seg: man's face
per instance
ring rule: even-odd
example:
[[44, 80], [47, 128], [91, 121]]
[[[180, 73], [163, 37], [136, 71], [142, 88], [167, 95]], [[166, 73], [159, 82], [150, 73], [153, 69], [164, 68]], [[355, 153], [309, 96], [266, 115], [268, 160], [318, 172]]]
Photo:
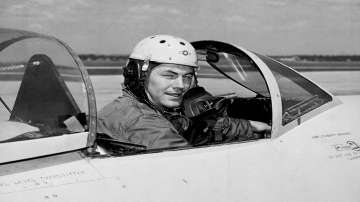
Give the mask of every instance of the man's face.
[[193, 82], [193, 67], [186, 66], [182, 65], [172, 64], [160, 64], [153, 69], [150, 74], [148, 79], [147, 84], [145, 91], [150, 101], [154, 104], [167, 107], [168, 108], [178, 107], [181, 104], [184, 92], [190, 88]]

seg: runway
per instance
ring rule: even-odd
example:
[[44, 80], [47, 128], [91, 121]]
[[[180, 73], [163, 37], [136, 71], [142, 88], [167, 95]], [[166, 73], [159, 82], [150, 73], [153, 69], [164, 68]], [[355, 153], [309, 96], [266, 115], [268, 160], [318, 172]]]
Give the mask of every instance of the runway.
[[[313, 71], [309, 72], [300, 72], [306, 77], [318, 84], [326, 90], [335, 95], [360, 95], [360, 71]], [[90, 76], [94, 89], [96, 98], [97, 108], [98, 110], [117, 97], [121, 95], [121, 85], [123, 81], [123, 76], [118, 74], [114, 75], [92, 75]], [[201, 82], [209, 84], [207, 86], [209, 91], [213, 91], [215, 95], [226, 93], [227, 91], [232, 92], [236, 91], [238, 85], [228, 80], [228, 85], [221, 85], [225, 83], [221, 79], [215, 78], [198, 78]], [[18, 91], [14, 90], [19, 88], [20, 83], [15, 81], [5, 79], [0, 84], [1, 97], [11, 109], [13, 105]], [[73, 82], [68, 82], [67, 84], [69, 88], [71, 88], [73, 92], [80, 92], [82, 89], [80, 85], [76, 87], [72, 86]], [[0, 120], [2, 120], [2, 116], [8, 117], [9, 113], [4, 106], [0, 108]], [[79, 103], [84, 103], [85, 97], [80, 97]]]
[[[345, 95], [360, 94], [360, 71], [322, 71], [316, 72], [300, 72], [305, 76], [325, 89], [335, 95]], [[123, 81], [123, 75], [92, 75], [90, 77], [92, 81], [94, 88], [97, 101], [97, 105], [98, 109], [99, 109], [107, 103], [111, 101], [121, 94], [121, 84]], [[206, 78], [208, 82], [216, 83], [216, 78]], [[213, 86], [217, 88], [220, 86]]]

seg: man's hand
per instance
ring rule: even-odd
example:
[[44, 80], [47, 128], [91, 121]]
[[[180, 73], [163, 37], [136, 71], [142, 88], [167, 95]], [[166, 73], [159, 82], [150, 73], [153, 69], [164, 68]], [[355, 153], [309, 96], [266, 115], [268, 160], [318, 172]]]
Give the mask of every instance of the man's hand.
[[255, 132], [269, 132], [271, 130], [271, 126], [270, 126], [267, 124], [262, 122], [254, 121], [249, 120], [251, 127], [252, 125], [252, 130]]

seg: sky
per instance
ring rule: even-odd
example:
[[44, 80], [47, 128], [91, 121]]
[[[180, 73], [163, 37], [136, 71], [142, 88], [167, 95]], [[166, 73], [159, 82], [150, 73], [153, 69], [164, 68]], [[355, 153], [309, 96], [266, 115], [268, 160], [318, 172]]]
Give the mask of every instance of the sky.
[[55, 36], [70, 45], [77, 53], [116, 54], [129, 54], [138, 41], [148, 36], [156, 34], [171, 34], [185, 39], [189, 41], [202, 40], [216, 40], [229, 42], [256, 52], [269, 55], [318, 54], [332, 55], [337, 54], [360, 54], [360, 0], [219, 0], [104, 0], [100, 1], [92, 0], [0, 0], [0, 27], [22, 29]]

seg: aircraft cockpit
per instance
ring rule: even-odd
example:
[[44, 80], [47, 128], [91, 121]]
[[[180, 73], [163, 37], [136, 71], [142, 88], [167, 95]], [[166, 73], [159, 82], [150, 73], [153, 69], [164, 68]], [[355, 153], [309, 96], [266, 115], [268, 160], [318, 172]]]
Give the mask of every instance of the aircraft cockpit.
[[[96, 134], [96, 120], [97, 108], [94, 91], [87, 72], [79, 58], [66, 44], [55, 38], [30, 32], [16, 30], [0, 29], [0, 151], [9, 155], [0, 155], [0, 163], [8, 162], [71, 151], [83, 151], [89, 148], [91, 156], [97, 156], [99, 152], [94, 152], [99, 145], [105, 149], [105, 155], [114, 156], [130, 154], [148, 152], [142, 145], [134, 145], [125, 142], [121, 142]], [[198, 57], [197, 84], [213, 96], [227, 101], [226, 108], [226, 114], [230, 117], [255, 121], [263, 122], [271, 126], [271, 131], [260, 135], [255, 141], [273, 139], [296, 127], [305, 121], [338, 104], [332, 95], [290, 68], [270, 58], [227, 43], [216, 41], [198, 41], [192, 43], [196, 50]], [[201, 145], [205, 147], [217, 145], [245, 143], [248, 141], [233, 141]], [[208, 111], [209, 104], [205, 99], [199, 109]], [[110, 150], [106, 150], [105, 146], [111, 146]], [[98, 105], [103, 106], [104, 102]]]

